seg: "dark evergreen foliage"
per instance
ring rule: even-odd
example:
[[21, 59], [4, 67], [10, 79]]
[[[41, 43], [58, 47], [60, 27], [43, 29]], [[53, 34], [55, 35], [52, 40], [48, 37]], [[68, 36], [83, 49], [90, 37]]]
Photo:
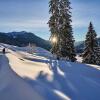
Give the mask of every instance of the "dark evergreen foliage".
[[86, 35], [85, 45], [85, 49], [83, 55], [83, 62], [86, 63], [92, 64], [96, 64], [98, 58], [97, 53], [97, 49], [95, 49], [99, 47], [98, 46], [97, 37], [96, 39], [97, 35], [95, 31], [91, 22], [90, 23], [87, 34]]
[[72, 22], [71, 18], [71, 14], [70, 10], [71, 10], [70, 4], [72, 4], [68, 1], [70, 0], [61, 0], [60, 3], [60, 23], [59, 21], [60, 25], [60, 37], [61, 37], [60, 41], [61, 45], [60, 43], [61, 48], [60, 46], [61, 50], [61, 56], [66, 58], [67, 59], [72, 60], [70, 61], [74, 61], [77, 59], [75, 58], [76, 54], [75, 56], [74, 42], [73, 34], [71, 22]]
[[98, 45], [98, 47], [94, 49], [94, 51], [96, 55], [96, 64], [99, 65], [100, 65], [100, 47]]
[[53, 53], [62, 58], [64, 58], [68, 60], [74, 61], [76, 60], [75, 56], [74, 43], [73, 33], [71, 23], [72, 22], [71, 18], [71, 14], [70, 9], [71, 9], [69, 0], [50, 0], [50, 4], [49, 2], [50, 6], [49, 5], [50, 9], [50, 12], [51, 16], [49, 21], [49, 25], [51, 34], [51, 38], [54, 38], [52, 37], [56, 36], [58, 41], [56, 42], [58, 43], [53, 43], [52, 45], [52, 49]]
[[[48, 23], [50, 28], [51, 35], [50, 39], [52, 44], [52, 47], [51, 52], [54, 54], [58, 55], [59, 47], [59, 28], [58, 30], [59, 26], [58, 28], [59, 22], [59, 0], [50, 0], [49, 5], [50, 8], [49, 12], [51, 15], [50, 19]], [[57, 42], [56, 43], [52, 42], [52, 40], [55, 36], [57, 38]]]

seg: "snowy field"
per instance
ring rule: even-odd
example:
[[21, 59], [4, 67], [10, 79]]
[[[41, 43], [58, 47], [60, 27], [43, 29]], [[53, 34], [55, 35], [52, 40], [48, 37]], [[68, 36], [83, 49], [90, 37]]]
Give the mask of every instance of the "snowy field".
[[[54, 59], [53, 58], [52, 54], [47, 51], [43, 49], [38, 47], [34, 48], [25, 47], [21, 48], [19, 47], [2, 44], [0, 45], [0, 50], [1, 51], [3, 47], [6, 47], [6, 55], [2, 54], [2, 52], [0, 52], [0, 95], [0, 100], [100, 100], [100, 66], [89, 65], [85, 65], [80, 63], [75, 63], [64, 61], [58, 61]], [[77, 57], [80, 58], [77, 60], [81, 61], [81, 58]]]

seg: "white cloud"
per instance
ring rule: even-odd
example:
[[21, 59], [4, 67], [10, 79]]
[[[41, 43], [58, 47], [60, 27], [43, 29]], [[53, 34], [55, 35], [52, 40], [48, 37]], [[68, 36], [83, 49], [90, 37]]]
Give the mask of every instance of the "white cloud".
[[5, 27], [13, 27], [13, 28], [17, 27], [21, 28], [19, 27], [30, 28], [48, 28], [47, 21], [48, 23], [48, 20], [36, 19], [32, 20], [20, 21], [17, 21], [19, 20], [11, 22], [7, 21], [9, 22], [4, 22], [0, 24], [0, 26]]

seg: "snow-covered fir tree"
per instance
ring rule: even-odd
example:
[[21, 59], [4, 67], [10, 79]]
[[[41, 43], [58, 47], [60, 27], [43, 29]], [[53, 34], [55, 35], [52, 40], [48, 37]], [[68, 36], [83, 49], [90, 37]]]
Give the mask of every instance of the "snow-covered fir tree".
[[71, 14], [70, 9], [71, 9], [69, 0], [50, 0], [49, 4], [51, 17], [50, 16], [49, 24], [51, 35], [50, 39], [53, 40], [54, 37], [58, 38], [57, 39], [56, 43], [52, 42], [52, 53], [56, 54], [56, 55], [71, 61], [75, 61], [76, 60], [75, 56], [74, 43], [73, 33], [71, 23], [72, 22], [71, 18]]
[[99, 46], [95, 48], [94, 51], [96, 55], [96, 64], [99, 65], [100, 65], [100, 47]]
[[75, 56], [77, 55], [75, 55], [74, 42], [73, 33], [71, 23], [72, 22], [71, 18], [71, 14], [70, 10], [71, 10], [70, 4], [71, 4], [69, 0], [60, 0], [60, 6], [59, 4], [60, 12], [59, 26], [60, 38], [60, 42], [59, 46], [60, 44], [61, 57], [63, 57], [71, 61], [75, 61], [76, 60]]
[[59, 26], [58, 27], [59, 23], [59, 0], [50, 0], [49, 5], [50, 9], [49, 12], [51, 15], [50, 19], [48, 23], [50, 28], [51, 35], [50, 39], [52, 44], [52, 50], [51, 48], [52, 53], [57, 55], [59, 48], [59, 44], [58, 46], [59, 41], [59, 37], [58, 39], [59, 33], [59, 28], [58, 30]]
[[98, 47], [97, 38], [96, 39], [97, 35], [95, 31], [91, 22], [90, 22], [87, 34], [86, 35], [85, 45], [85, 49], [83, 55], [83, 63], [96, 64], [97, 64], [98, 61], [96, 60], [99, 60], [97, 52], [98, 48], [97, 50]]

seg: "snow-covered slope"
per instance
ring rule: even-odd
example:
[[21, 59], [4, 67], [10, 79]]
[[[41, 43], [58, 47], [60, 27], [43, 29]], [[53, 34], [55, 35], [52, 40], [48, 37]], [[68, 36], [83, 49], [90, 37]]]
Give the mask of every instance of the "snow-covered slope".
[[24, 80], [19, 77], [16, 73], [12, 71], [9, 65], [9, 61], [6, 56], [2, 55], [0, 55], [0, 100], [43, 100], [41, 96], [26, 83], [25, 84]]
[[[8, 86], [9, 87], [5, 89], [1, 84], [0, 86], [0, 90], [2, 90], [0, 93], [0, 100], [2, 99], [2, 95], [6, 95], [4, 94], [5, 92], [8, 97], [8, 95], [11, 96], [12, 91], [16, 91], [12, 93], [14, 98], [6, 99], [5, 98], [1, 100], [3, 100], [20, 100], [20, 99], [17, 98], [22, 98], [21, 100], [35, 100], [33, 98], [36, 100], [42, 99], [45, 100], [100, 100], [100, 70], [97, 69], [93, 67], [86, 65], [77, 63], [73, 63], [65, 61], [58, 61], [52, 58], [54, 57], [47, 51], [43, 49], [38, 47], [38, 48], [31, 49], [32, 48], [22, 48], [5, 45], [2, 45], [8, 47], [9, 49], [7, 50], [6, 57], [3, 56], [3, 57], [2, 61], [0, 58], [0, 62], [1, 61], [5, 62], [3, 63], [1, 69], [3, 66], [7, 66], [3, 68], [6, 68], [2, 71], [2, 73], [6, 72], [4, 70], [5, 70], [8, 71], [6, 75], [4, 76], [1, 75], [2, 79], [0, 79], [1, 82], [0, 83], [4, 84], [4, 87], [6, 87], [7, 84]], [[29, 53], [30, 49], [32, 51], [32, 49], [34, 53], [32, 54]], [[8, 82], [9, 78], [10, 78], [10, 83], [11, 85], [8, 85]], [[12, 71], [14, 71], [20, 76], [18, 76]], [[7, 57], [9, 59], [9, 63], [7, 59]], [[11, 78], [9, 76], [9, 74], [11, 74]], [[29, 97], [30, 95], [30, 99], [26, 99]], [[21, 87], [22, 85], [22, 89]]]

